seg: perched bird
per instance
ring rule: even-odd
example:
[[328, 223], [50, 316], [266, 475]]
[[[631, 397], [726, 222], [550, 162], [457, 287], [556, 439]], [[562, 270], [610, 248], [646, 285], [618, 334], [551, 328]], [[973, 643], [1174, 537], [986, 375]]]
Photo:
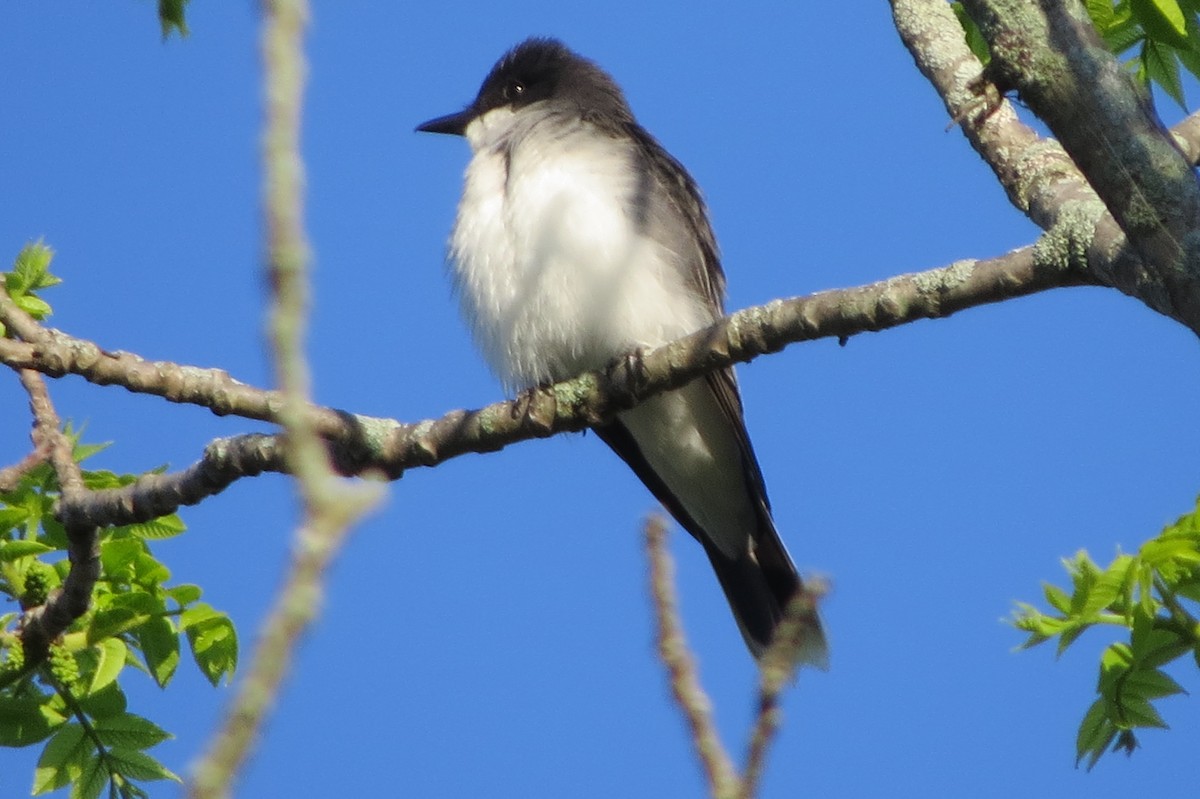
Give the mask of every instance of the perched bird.
[[[641, 348], [658, 346], [710, 325], [723, 315], [725, 281], [704, 202], [692, 177], [635, 119], [618, 85], [600, 68], [554, 39], [530, 38], [505, 54], [486, 77], [475, 99], [462, 111], [425, 122], [416, 130], [465, 136], [473, 151], [449, 247], [453, 278], [465, 317], [486, 360], [510, 392], [573, 377]], [[630, 467], [677, 521], [704, 546], [750, 651], [758, 658], [768, 645], [787, 602], [802, 584], [775, 528], [760, 469], [747, 434], [734, 372], [726, 369], [649, 400], [594, 430]], [[814, 612], [800, 661], [822, 667], [826, 661], [826, 643]]]

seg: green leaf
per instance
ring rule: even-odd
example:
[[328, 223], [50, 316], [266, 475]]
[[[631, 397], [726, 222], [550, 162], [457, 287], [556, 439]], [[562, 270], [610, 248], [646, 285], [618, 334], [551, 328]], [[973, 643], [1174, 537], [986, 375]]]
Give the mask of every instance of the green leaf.
[[[123, 605], [117, 605], [97, 610], [87, 630], [87, 639], [90, 644], [94, 644], [133, 629], [139, 627], [149, 619], [149, 615], [134, 608]], [[146, 592], [137, 591], [143, 595]]]
[[123, 528], [138, 537], [145, 539], [167, 539], [186, 531], [186, 526], [177, 514], [171, 514], [146, 522], [129, 525]]
[[90, 753], [90, 748], [83, 729], [78, 723], [71, 723], [62, 727], [48, 742], [40, 757], [35, 771], [32, 794], [36, 796], [61, 788], [80, 775], [82, 764]]
[[[26, 522], [29, 517], [29, 511], [22, 507], [6, 507], [0, 506], [0, 531], [6, 532], [15, 528], [22, 527]], [[0, 501], [5, 499], [4, 495], [0, 495]], [[9, 498], [13, 495], [10, 491]]]
[[90, 717], [95, 721], [124, 713], [127, 707], [127, 700], [118, 683], [114, 682], [99, 691], [79, 699], [79, 704]]
[[118, 539], [104, 541], [101, 545], [101, 557], [103, 572], [107, 577], [127, 582], [132, 580], [133, 572], [132, 564], [135, 559], [145, 551], [145, 545], [139, 539]]
[[1020, 647], [1026, 649], [1043, 643], [1061, 632], [1065, 624], [1064, 620], [1044, 615], [1033, 606], [1023, 603], [1019, 603], [1011, 624], [1019, 629], [1029, 632], [1030, 636]]
[[175, 672], [180, 659], [179, 646], [179, 636], [170, 620], [162, 617], [148, 619], [135, 633], [148, 669], [158, 685], [163, 688], [169, 683]]
[[46, 700], [50, 697], [39, 699], [14, 699], [0, 696], [0, 746], [17, 747], [24, 747], [48, 738], [64, 721], [62, 717], [48, 709]]
[[145, 718], [133, 714], [124, 713], [96, 721], [93, 725], [100, 738], [106, 746], [140, 750], [150, 748], [166, 740], [173, 738], [173, 736]]
[[1095, 26], [1102, 32], [1107, 28], [1112, 25], [1115, 19], [1115, 14], [1113, 5], [1111, 0], [1086, 0], [1086, 9]]
[[1117, 740], [1113, 747], [1112, 752], [1122, 751], [1128, 756], [1132, 755], [1139, 745], [1138, 741], [1132, 730], [1120, 730]]
[[1134, 694], [1147, 700], [1151, 700], [1187, 692], [1170, 676], [1158, 669], [1133, 671], [1126, 679], [1125, 688]]
[[1120, 705], [1120, 709], [1124, 724], [1119, 726], [1160, 728], [1164, 729], [1168, 727], [1157, 711], [1148, 700], [1134, 696], [1123, 696]]
[[14, 302], [20, 309], [24, 311], [36, 320], [42, 320], [52, 314], [52, 308], [48, 303], [35, 295], [29, 294], [25, 294], [14, 298]]
[[215, 611], [202, 602], [182, 614], [181, 622], [186, 630], [194, 660], [208, 680], [216, 687], [224, 677], [228, 682], [236, 669], [238, 653], [236, 630], [228, 617]]
[[1146, 79], [1157, 84], [1182, 107], [1186, 108], [1179, 68], [1179, 63], [1175, 55], [1176, 51], [1167, 45], [1148, 40], [1143, 45], [1141, 57]]
[[1142, 561], [1136, 569], [1136, 582], [1139, 595], [1139, 600], [1135, 609], [1130, 609], [1132, 613], [1140, 614], [1148, 618], [1154, 618], [1161, 608], [1154, 591], [1155, 572], [1153, 568]]
[[[83, 443], [76, 441], [73, 447], [72, 458], [79, 463], [110, 447], [112, 442], [94, 443]], [[84, 471], [85, 477], [90, 472]]]
[[1130, 646], [1123, 643], [1114, 643], [1105, 649], [1101, 656], [1101, 669], [1103, 673], [1113, 673], [1122, 672], [1129, 669], [1133, 662], [1133, 658]]
[[62, 281], [49, 273], [49, 267], [54, 255], [53, 250], [42, 241], [42, 239], [24, 246], [15, 259], [13, 271], [5, 275], [6, 290], [15, 298], [30, 291], [55, 285]]
[[115, 681], [126, 662], [127, 647], [120, 638], [108, 638], [92, 648], [98, 655], [98, 661], [87, 693], [91, 694], [100, 691]]
[[181, 628], [185, 630], [189, 628], [200, 624], [211, 619], [222, 617], [225, 614], [222, 614], [207, 603], [196, 603], [181, 614], [179, 622]]
[[1200, 602], [1200, 578], [1199, 578], [1175, 585], [1175, 590], [1179, 596], [1196, 602]]
[[81, 773], [73, 782], [70, 793], [71, 799], [98, 799], [103, 788], [109, 783], [110, 777], [109, 771], [98, 754], [91, 757], [81, 764]]
[[1060, 635], [1059, 644], [1056, 651], [1056, 656], [1061, 656], [1087, 629], [1089, 625], [1081, 624], [1065, 629]]
[[199, 599], [202, 595], [202, 590], [199, 586], [192, 584], [180, 584], [166, 589], [166, 594], [175, 600], [180, 606], [185, 606]]
[[1130, 555], [1119, 555], [1107, 569], [1096, 577], [1082, 606], [1078, 611], [1078, 615], [1087, 618], [1093, 617], [1100, 611], [1110, 607], [1127, 595], [1131, 568], [1135, 561]]
[[1072, 559], [1064, 559], [1063, 564], [1071, 576], [1073, 586], [1072, 603], [1072, 613], [1078, 614], [1086, 604], [1093, 586], [1101, 573], [1100, 569], [1092, 560], [1085, 550], [1079, 550]]
[[1091, 705], [1079, 727], [1076, 744], [1077, 750], [1076, 765], [1087, 756], [1089, 761], [1087, 768], [1091, 769], [1119, 732], [1107, 717], [1105, 700], [1098, 700]]
[[126, 778], [146, 781], [167, 779], [177, 782], [183, 782], [180, 778], [154, 758], [139, 750], [121, 746], [114, 746], [109, 750], [108, 755], [116, 770]]
[[965, 41], [968, 47], [984, 66], [990, 61], [990, 51], [987, 41], [975, 22], [969, 15], [961, 2], [952, 2], [952, 8], [964, 32]]
[[[108, 470], [88, 470], [83, 472], [84, 485], [91, 490], [101, 490], [119, 488], [130, 484], [135, 478], [131, 475], [120, 475]], [[109, 531], [109, 535], [124, 528], [117, 527]]]
[[1192, 62], [1197, 60], [1190, 52], [1193, 44], [1186, 40], [1176, 42], [1170, 38], [1150, 36], [1143, 41], [1137, 64], [1137, 78], [1146, 85], [1156, 84], [1182, 108], [1186, 111], [1186, 105], [1180, 73], [1180, 58], [1182, 54], [1189, 53], [1187, 61]]
[[54, 548], [36, 541], [22, 539], [14, 541], [0, 543], [0, 562], [10, 562], [23, 557], [40, 555], [49, 552], [55, 551]]
[[1156, 569], [1161, 570], [1166, 566], [1173, 565], [1189, 566], [1200, 564], [1200, 551], [1197, 547], [1197, 541], [1190, 536], [1172, 535], [1165, 533], [1143, 544], [1139, 550], [1139, 556], [1143, 561]]
[[1190, 643], [1174, 631], [1166, 629], [1155, 629], [1152, 618], [1146, 622], [1144, 627], [1140, 624], [1135, 624], [1131, 638], [1131, 653], [1141, 669], [1154, 669], [1172, 661], [1186, 653], [1191, 647]]
[[1145, 37], [1144, 29], [1131, 17], [1127, 16], [1114, 22], [1111, 27], [1103, 31], [1102, 34], [1106, 44], [1113, 53], [1119, 54], [1142, 42]]
[[1133, 14], [1152, 39], [1178, 47], [1188, 48], [1185, 16], [1177, 0], [1130, 0], [1130, 7]]
[[167, 567], [145, 551], [133, 561], [134, 570], [134, 581], [140, 585], [148, 587], [152, 586], [156, 587], [170, 579], [171, 573]]
[[[1070, 612], [1071, 601], [1069, 596], [1060, 588], [1049, 583], [1043, 583], [1043, 592], [1048, 604], [1060, 612], [1065, 614]], [[1108, 0], [1103, 0], [1106, 4]]]
[[1104, 650], [1101, 656], [1101, 664], [1097, 687], [1097, 691], [1102, 698], [1115, 705], [1119, 703], [1123, 683], [1130, 670], [1131, 659], [1128, 646], [1122, 643], [1114, 643]]

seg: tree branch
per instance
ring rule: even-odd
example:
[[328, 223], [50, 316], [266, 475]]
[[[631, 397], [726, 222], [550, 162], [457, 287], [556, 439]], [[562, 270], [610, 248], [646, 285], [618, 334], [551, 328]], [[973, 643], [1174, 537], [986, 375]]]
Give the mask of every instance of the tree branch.
[[[857, 288], [825, 292], [744, 309], [689, 337], [617, 362], [602, 372], [593, 372], [473, 411], [453, 411], [440, 418], [408, 424], [323, 409], [311, 409], [313, 417], [334, 416], [345, 437], [326, 434], [339, 470], [346, 475], [376, 469], [394, 479], [411, 467], [434, 465], [469, 452], [490, 452], [521, 441], [585, 429], [657, 393], [679, 387], [708, 372], [777, 351], [791, 343], [834, 337], [844, 341], [862, 332], [877, 331], [923, 319], [941, 318], [971, 307], [1061, 287], [1088, 284], [1068, 241], [1046, 236], [1040, 243], [988, 261], [965, 261], [925, 272], [905, 275]], [[208, 447], [201, 461], [178, 473], [145, 476], [127, 487], [95, 492], [64, 511], [80, 515], [72, 519], [107, 524], [123, 524], [154, 518], [223, 490], [237, 478], [287, 469], [282, 437], [255, 435], [219, 440]], [[0, 360], [8, 360], [0, 341]]]
[[[6, 339], [0, 341], [0, 361], [13, 368], [30, 368], [52, 377], [75, 374], [96, 385], [118, 385], [132, 392], [159, 396], [171, 402], [206, 407], [219, 416], [229, 415], [281, 424], [280, 410], [284, 402], [282, 393], [254, 387], [233, 379], [225, 371], [161, 361], [148, 361], [131, 353], [107, 350], [94, 343], [39, 324], [18, 307], [6, 293], [0, 291], [0, 321], [22, 340]], [[312, 425], [324, 436], [347, 438], [353, 429], [343, 415], [326, 408], [308, 407]]]
[[300, 121], [306, 70], [303, 42], [309, 14], [306, 0], [272, 0], [263, 4], [265, 16], [261, 41], [266, 96], [264, 130], [265, 221], [270, 285], [269, 336], [278, 381], [283, 390], [279, 414], [287, 432], [286, 466], [296, 479], [303, 502], [303, 515], [295, 535], [292, 558], [283, 584], [262, 626], [258, 646], [231, 705], [200, 763], [195, 768], [188, 795], [197, 799], [223, 799], [231, 794], [231, 785], [245, 763], [280, 692], [301, 637], [318, 614], [326, 571], [355, 522], [383, 497], [379, 484], [353, 486], [340, 481], [331, 466], [311, 410], [309, 370], [304, 350], [309, 295], [308, 272], [309, 250], [303, 222], [303, 164], [300, 153]]
[[1024, 102], [1049, 126], [1140, 255], [1143, 268], [1136, 297], [1200, 334], [1200, 185], [1186, 160], [1155, 114], [1149, 99], [1101, 42], [1081, 3], [1075, 0], [964, 0], [964, 5], [989, 42], [992, 57], [985, 74], [1002, 92], [1015, 88]]
[[[67, 553], [71, 567], [61, 586], [54, 590], [43, 605], [28, 610], [22, 618], [21, 637], [27, 663], [35, 663], [45, 657], [52, 642], [76, 619], [85, 614], [90, 606], [92, 591], [100, 574], [98, 539], [98, 524], [77, 518], [69, 522], [62, 520], [68, 542]], [[23, 369], [18, 373], [29, 398], [29, 402], [35, 421], [32, 437], [36, 449], [46, 451], [58, 481], [62, 498], [59, 507], [65, 507], [88, 496], [80, 468], [73, 458], [72, 445], [61, 429], [61, 423], [49, 395], [43, 376], [33, 370]]]
[[0, 468], [0, 494], [14, 490], [25, 475], [48, 460], [49, 455], [48, 447], [44, 445], [35, 445], [34, 449], [28, 453], [18, 462], [6, 467]]
[[1013, 205], [1045, 231], [1055, 226], [1064, 207], [1083, 201], [1099, 202], [1066, 153], [1056, 141], [1044, 138], [1021, 122], [1011, 103], [999, 96], [981, 98], [978, 79], [983, 67], [967, 46], [962, 26], [945, 0], [891, 0], [894, 22], [902, 40], [919, 70], [931, 83], [943, 101], [951, 119], [960, 122], [960, 128], [972, 147], [991, 168]]
[[770, 645], [759, 662], [760, 676], [758, 699], [758, 710], [749, 741], [740, 799], [751, 799], [756, 793], [765, 765], [767, 753], [782, 721], [780, 698], [794, 677], [800, 653], [812, 634], [811, 626], [815, 617], [816, 607], [828, 588], [822, 580], [806, 578], [804, 588], [790, 600]]
[[711, 794], [719, 799], [731, 799], [744, 796], [742, 792], [743, 784], [721, 740], [713, 719], [711, 702], [700, 683], [696, 666], [683, 633], [674, 586], [674, 567], [666, 546], [667, 527], [661, 516], [652, 515], [645, 521], [644, 532], [650, 568], [651, 597], [657, 620], [656, 638], [660, 657], [667, 669], [672, 693], [688, 724], [693, 742], [706, 775]]
[[[1113, 287], [1170, 316], [1171, 302], [1161, 280], [1149, 272], [1115, 220], [1058, 142], [1040, 137], [1020, 122], [1010, 103], [996, 95], [988, 98], [985, 90], [991, 85], [982, 80], [982, 66], [966, 46], [962, 27], [947, 4], [939, 0], [891, 0], [897, 29], [919, 68], [943, 99], [951, 118], [962, 122], [961, 128], [968, 141], [991, 168], [1015, 206], [1054, 237], [1062, 239], [1087, 262], [1085, 267], [1099, 284]], [[1174, 131], [1183, 142], [1191, 164], [1200, 158], [1200, 114], [1193, 114]]]

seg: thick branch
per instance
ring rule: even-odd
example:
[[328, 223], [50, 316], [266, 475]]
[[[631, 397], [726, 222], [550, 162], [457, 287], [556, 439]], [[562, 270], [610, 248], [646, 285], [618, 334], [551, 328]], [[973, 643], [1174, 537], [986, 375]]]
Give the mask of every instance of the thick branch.
[[[1171, 315], [1172, 302], [1162, 280], [1146, 269], [1137, 250], [1130, 246], [1123, 231], [1057, 141], [1042, 138], [1020, 122], [1011, 105], [997, 96], [990, 99], [979, 94], [990, 85], [980, 81], [982, 66], [966, 46], [961, 25], [943, 0], [891, 0], [897, 29], [919, 68], [946, 103], [951, 118], [962, 121], [962, 130], [973, 147], [992, 169], [1016, 207], [1053, 236], [1073, 240], [1073, 249], [1086, 255], [1086, 268], [1098, 283], [1115, 288], [1146, 303], [1155, 310]], [[1192, 165], [1200, 158], [1200, 114], [1194, 114], [1172, 131]]]
[[1063, 209], [1074, 203], [1098, 200], [1057, 141], [1044, 138], [1020, 121], [1012, 105], [1001, 97], [981, 98], [978, 80], [983, 67], [966, 44], [962, 27], [946, 0], [891, 0], [894, 21], [901, 38], [922, 74], [929, 80], [944, 102], [951, 119], [961, 122], [960, 128], [970, 144], [989, 166], [1015, 206], [1041, 228], [1048, 230], [1056, 225]]
[[1200, 186], [1188, 162], [1156, 116], [1146, 95], [1102, 44], [1081, 3], [1072, 0], [965, 0], [964, 4], [988, 40], [993, 56], [986, 73], [1002, 92], [1015, 88], [1024, 102], [1050, 127], [1133, 245], [1153, 283], [1143, 283], [1140, 299], [1200, 334]]

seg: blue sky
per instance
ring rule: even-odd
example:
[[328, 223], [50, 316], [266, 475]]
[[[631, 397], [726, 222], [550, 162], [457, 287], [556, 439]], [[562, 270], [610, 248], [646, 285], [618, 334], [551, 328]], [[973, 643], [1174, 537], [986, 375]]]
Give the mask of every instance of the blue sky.
[[[1148, 733], [1134, 758], [1108, 757], [1091, 773], [1073, 768], [1075, 726], [1091, 701], [1102, 634], [1087, 637], [1057, 663], [1051, 650], [1013, 653], [1022, 636], [1001, 622], [1017, 599], [1038, 600], [1041, 580], [1063, 581], [1059, 559], [1085, 547], [1100, 561], [1133, 548], [1194, 504], [1200, 354], [1192, 333], [1111, 290], [1063, 290], [852, 340], [801, 345], [739, 369], [750, 427], [784, 538], [800, 567], [834, 583], [824, 612], [832, 647], [832, 671], [803, 674], [786, 701], [786, 725], [769, 764], [762, 796], [1114, 796], [1186, 774], [1200, 725], [1187, 697], [1162, 703], [1171, 733]], [[345, 409], [412, 421], [502, 398], [460, 324], [442, 261], [468, 151], [464, 141], [412, 133], [414, 124], [465, 105], [500, 53], [529, 34], [556, 35], [615, 74], [640, 120], [688, 167], [706, 192], [729, 278], [730, 309], [1005, 252], [1036, 237], [956, 130], [897, 38], [885, 4], [743, 4], [734, 12], [687, 4], [385, 3], [317, 3], [310, 39], [311, 75], [305, 124], [309, 225], [316, 261], [312, 351], [318, 400]], [[306, 642], [279, 709], [241, 785], [240, 796], [703, 796], [699, 770], [653, 651], [639, 524], [653, 499], [595, 437], [575, 434], [412, 472], [391, 487], [386, 507], [359, 528], [333, 572], [320, 622]], [[0, 8], [0, 247], [9, 255], [39, 236], [57, 250], [53, 324], [111, 349], [226, 370], [243, 381], [265, 385], [257, 173], [259, 106], [256, 3], [193, 3], [190, 39], [161, 42], [149, 0]], [[179, 581], [201, 583], [210, 602], [236, 617], [247, 651], [280, 575], [297, 504], [284, 478], [249, 479], [183, 515], [192, 532], [157, 547]], [[87, 425], [90, 440], [116, 442], [93, 463], [124, 472], [192, 462], [211, 438], [266, 428], [67, 377], [51, 387], [62, 414]], [[699, 548], [680, 531], [673, 536], [685, 618], [727, 742], [742, 751], [756, 675]], [[155, 751], [176, 771], [186, 772], [230, 696], [184, 668], [168, 693], [133, 679], [130, 707], [177, 734]], [[13, 379], [0, 381], [0, 462], [15, 462], [28, 448], [24, 395]], [[0, 751], [0, 794], [27, 794], [36, 752]]]

